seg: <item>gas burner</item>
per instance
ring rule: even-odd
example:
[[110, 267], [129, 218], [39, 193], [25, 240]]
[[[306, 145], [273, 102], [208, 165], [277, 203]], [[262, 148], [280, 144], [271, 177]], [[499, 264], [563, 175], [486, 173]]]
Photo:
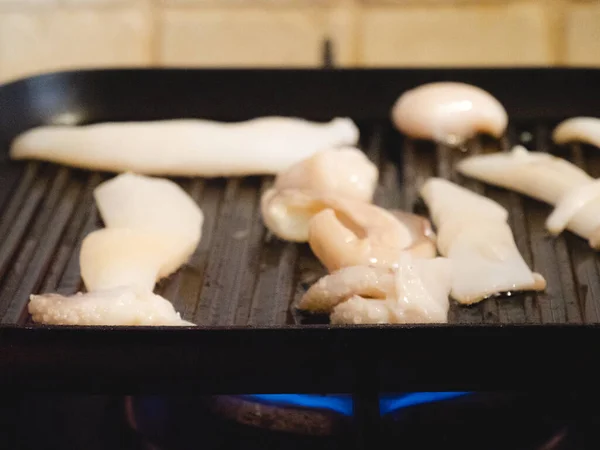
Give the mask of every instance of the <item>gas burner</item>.
[[[223, 417], [237, 421], [244, 424], [275, 430], [314, 435], [331, 435], [347, 426], [353, 414], [353, 401], [351, 396], [347, 395], [272, 394], [261, 395], [227, 396], [213, 396], [212, 410]], [[443, 401], [465, 396], [469, 392], [422, 392], [382, 396], [379, 407], [382, 416], [406, 408], [416, 405]]]
[[222, 417], [244, 424], [271, 430], [318, 436], [330, 435], [339, 433], [349, 424], [352, 414], [352, 401], [350, 396], [328, 396], [289, 394], [271, 395], [217, 396], [212, 397], [211, 410]]
[[[352, 396], [348, 395], [273, 394], [253, 394], [251, 395], [219, 395], [199, 398], [188, 405], [178, 402], [174, 410], [179, 410], [183, 407], [187, 408], [194, 404], [196, 409], [223, 420], [261, 429], [307, 436], [329, 436], [347, 433], [353, 419], [354, 407]], [[389, 415], [412, 406], [444, 401], [467, 395], [467, 392], [442, 392], [438, 393], [412, 393], [382, 396], [379, 405], [382, 417]], [[138, 428], [136, 417], [150, 416], [159, 421], [168, 419], [167, 410], [173, 410], [175, 402], [164, 399], [148, 397], [144, 399], [127, 398], [126, 411], [129, 423], [134, 429]], [[153, 428], [161, 426], [158, 422]], [[133, 409], [137, 403], [137, 410]]]
[[205, 450], [243, 447], [248, 450], [284, 449], [289, 450], [338, 450], [347, 449], [351, 444], [351, 431], [343, 432], [342, 428], [352, 419], [341, 412], [325, 408], [315, 409], [292, 406], [281, 407], [271, 404], [264, 398], [255, 399], [248, 396], [130, 396], [125, 399], [126, 420], [146, 450], [189, 450], [197, 448], [199, 441]]
[[[242, 441], [247, 449], [294, 449], [329, 450], [345, 449], [360, 440], [359, 448], [369, 448], [373, 439], [400, 441], [405, 449], [438, 449], [442, 447], [456, 447], [465, 450], [479, 450], [484, 441], [487, 450], [586, 450], [594, 446], [573, 444], [582, 434], [576, 411], [586, 409], [590, 404], [566, 395], [487, 393], [445, 392], [441, 393], [410, 393], [380, 396], [378, 414], [375, 406], [366, 417], [363, 399], [355, 404], [350, 396], [289, 394], [259, 395], [177, 396], [171, 397], [151, 396], [129, 397], [125, 403], [129, 425], [146, 441], [161, 450], [189, 450], [201, 435], [205, 449], [237, 447]], [[364, 436], [364, 430], [368, 430], [367, 441]]]

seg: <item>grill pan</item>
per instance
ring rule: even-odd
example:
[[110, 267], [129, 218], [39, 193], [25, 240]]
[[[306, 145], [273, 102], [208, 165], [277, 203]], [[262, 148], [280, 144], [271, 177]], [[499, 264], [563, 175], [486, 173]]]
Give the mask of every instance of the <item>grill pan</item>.
[[[426, 82], [448, 80], [468, 82], [492, 92], [506, 107], [512, 124], [502, 140], [478, 139], [468, 144], [472, 152], [509, 148], [516, 143], [571, 159], [599, 178], [600, 150], [577, 145], [557, 149], [550, 141], [550, 131], [559, 120], [576, 115], [600, 116], [600, 71], [579, 69], [301, 70], [178, 70], [138, 69], [65, 72], [29, 78], [0, 87], [0, 380], [11, 385], [40, 389], [151, 391], [186, 391], [236, 393], [261, 392], [332, 392], [432, 390], [567, 389], [595, 386], [600, 375], [590, 350], [600, 335], [600, 259], [583, 240], [567, 232], [557, 239], [547, 236], [543, 225], [551, 207], [521, 196], [461, 178], [452, 168], [461, 153], [430, 143], [407, 140], [394, 130], [388, 119], [393, 102], [403, 91]], [[85, 234], [102, 226], [92, 199], [93, 187], [114, 174], [83, 171], [40, 162], [11, 162], [6, 153], [15, 135], [37, 125], [198, 117], [231, 121], [267, 115], [298, 116], [317, 121], [345, 115], [354, 119], [361, 129], [361, 147], [381, 168], [376, 204], [424, 213], [417, 188], [428, 176], [443, 176], [487, 195], [507, 207], [517, 245], [532, 268], [547, 277], [546, 292], [489, 299], [468, 308], [452, 303], [448, 325], [331, 326], [324, 320], [296, 314], [290, 306], [324, 271], [307, 246], [283, 242], [269, 236], [262, 224], [257, 202], [273, 178], [176, 179], [202, 207], [205, 217], [202, 242], [188, 264], [158, 286], [156, 291], [172, 301], [184, 318], [199, 324], [199, 329], [85, 327], [42, 327], [30, 323], [25, 307], [30, 293], [49, 292], [72, 294], [82, 288], [78, 270], [78, 249]]]

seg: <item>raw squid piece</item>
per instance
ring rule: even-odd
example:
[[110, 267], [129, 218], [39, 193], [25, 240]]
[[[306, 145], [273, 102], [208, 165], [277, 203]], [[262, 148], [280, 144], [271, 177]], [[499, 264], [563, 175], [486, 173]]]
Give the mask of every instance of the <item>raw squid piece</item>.
[[324, 207], [323, 198], [342, 198], [370, 203], [376, 187], [378, 176], [378, 169], [360, 150], [353, 148], [320, 152], [296, 164], [289, 169], [277, 175], [273, 187], [263, 194], [261, 200], [261, 211], [264, 222], [271, 232], [281, 239], [296, 242], [308, 242], [308, 223], [313, 216]]
[[500, 137], [505, 131], [508, 121], [507, 113], [499, 101], [481, 88], [463, 83], [451, 82], [436, 82], [423, 85], [407, 91], [398, 98], [392, 110], [392, 120], [398, 130], [411, 137], [419, 139], [428, 139], [448, 145], [458, 146], [478, 133], [487, 133], [495, 137]]
[[398, 265], [403, 252], [409, 252], [414, 256], [424, 258], [432, 258], [436, 256], [435, 237], [426, 218], [407, 213], [396, 214], [374, 205], [339, 202], [332, 208], [324, 209], [313, 217], [309, 225], [309, 245], [314, 254], [330, 272], [345, 267], [361, 265], [371, 265], [383, 267], [394, 267]]
[[588, 117], [574, 117], [561, 122], [555, 129], [553, 133], [553, 139], [556, 144], [565, 144], [571, 142], [580, 142], [600, 147], [600, 118]]
[[169, 301], [149, 291], [125, 287], [120, 287], [115, 289], [97, 291], [88, 293], [78, 293], [72, 296], [64, 296], [56, 294], [31, 295], [28, 309], [34, 322], [44, 324], [53, 325], [92, 326], [194, 326], [195, 324], [182, 319]]
[[308, 242], [310, 223], [317, 214], [326, 209], [332, 209], [346, 216], [356, 216], [356, 219], [365, 224], [369, 222], [385, 222], [397, 229], [401, 234], [405, 230], [384, 209], [372, 204], [333, 195], [291, 189], [279, 191], [274, 190], [265, 192], [261, 204], [263, 220], [268, 229], [281, 239], [296, 242]]
[[445, 258], [422, 259], [414, 258], [409, 253], [402, 253], [397, 268], [386, 268], [362, 266], [344, 268], [323, 278], [310, 288], [300, 302], [299, 308], [314, 312], [331, 312], [330, 320], [334, 324], [441, 323], [446, 323], [449, 308], [448, 295], [450, 290], [452, 269], [449, 260]]
[[308, 242], [315, 255], [330, 272], [343, 267], [358, 265], [376, 265], [383, 266], [396, 264], [401, 250], [410, 251], [413, 255], [428, 258], [435, 257], [435, 236], [427, 219], [412, 214], [395, 211], [391, 212], [373, 204], [342, 197], [327, 195], [318, 195], [304, 191], [292, 189], [279, 191], [273, 190], [262, 198], [263, 219], [266, 225], [274, 234], [283, 239], [295, 242]]
[[94, 190], [94, 196], [104, 222], [107, 227], [93, 232], [84, 238], [80, 254], [80, 272], [88, 293], [67, 297], [56, 294], [33, 295], [29, 304], [29, 310], [36, 322], [60, 325], [194, 325], [182, 320], [167, 300], [152, 293], [156, 281], [171, 274], [187, 261], [199, 243], [203, 220], [202, 212], [192, 199], [176, 184], [168, 180], [148, 177], [130, 173], [125, 173], [101, 184]]
[[394, 269], [382, 267], [364, 266], [350, 266], [338, 270], [321, 278], [309, 288], [298, 304], [298, 309], [304, 310], [316, 313], [329, 313], [339, 304], [354, 296], [373, 299], [384, 299], [395, 290]]
[[565, 160], [544, 152], [529, 152], [524, 146], [514, 146], [510, 152], [504, 152], [471, 156], [464, 159], [457, 164], [458, 171], [463, 175], [530, 196], [543, 202], [554, 204], [569, 190], [589, 183], [592, 179], [585, 171]]
[[[556, 204], [556, 207], [546, 221], [546, 227], [551, 234], [556, 235], [560, 234], [569, 224], [578, 213], [587, 209], [596, 201], [600, 199], [600, 180], [594, 180], [582, 186], [580, 186], [566, 192]], [[589, 211], [590, 216], [594, 216], [591, 208]], [[593, 207], [597, 212], [598, 203]]]
[[180, 187], [175, 183], [167, 179], [150, 177], [131, 173], [126, 173], [117, 176], [99, 185], [94, 191], [94, 197], [105, 226], [109, 228], [126, 228], [178, 234], [188, 236], [191, 246], [194, 250], [200, 241], [203, 222], [203, 213], [194, 200]]
[[593, 248], [600, 248], [600, 184], [581, 169], [565, 160], [543, 152], [530, 152], [518, 145], [512, 151], [488, 155], [479, 155], [466, 158], [458, 164], [458, 171], [464, 175], [494, 185], [518, 192], [556, 207], [546, 222], [546, 228], [555, 236], [566, 228], [588, 240]]
[[366, 202], [371, 202], [378, 180], [378, 168], [366, 156], [362, 151], [356, 148], [341, 148], [316, 153], [312, 156], [295, 164], [287, 170], [278, 174], [275, 180], [273, 188], [277, 191], [293, 189], [310, 192], [334, 195]]
[[298, 242], [308, 242], [315, 255], [330, 272], [343, 267], [358, 265], [396, 265], [401, 250], [407, 250], [424, 257], [435, 257], [434, 235], [426, 233], [430, 228], [426, 219], [411, 215], [397, 216], [382, 208], [366, 202], [330, 195], [321, 195], [301, 190], [292, 189], [279, 191], [273, 190], [262, 198], [263, 219], [268, 228], [278, 236], [287, 240]]
[[197, 247], [201, 237], [203, 214], [192, 198], [176, 184], [169, 180], [130, 173], [126, 173], [117, 176], [99, 185], [93, 193], [101, 216], [107, 228], [93, 232], [84, 239], [80, 256], [80, 262], [82, 277], [88, 290], [107, 289], [129, 284], [151, 291], [156, 281], [171, 274], [187, 261]]
[[451, 261], [453, 269], [451, 296], [461, 304], [472, 304], [499, 293], [545, 289], [546, 283], [542, 276], [531, 271], [519, 252], [509, 226], [506, 222], [509, 212], [493, 201], [446, 180], [438, 178], [431, 178], [422, 186], [421, 195], [429, 209], [438, 233], [438, 250]]
[[118, 228], [106, 228], [92, 232], [84, 238], [80, 254], [80, 264], [81, 276], [88, 291], [111, 289], [125, 285], [152, 291], [156, 282], [174, 272], [189, 259], [195, 248], [190, 247], [189, 240], [185, 235], [136, 229]]
[[355, 125], [349, 118], [336, 118], [327, 123], [310, 122], [299, 118], [277, 117], [263, 117], [242, 122], [226, 123], [196, 119], [184, 119], [142, 122], [105, 123], [82, 126], [49, 126], [34, 128], [17, 137], [11, 147], [10, 154], [13, 159], [32, 159], [48, 161], [85, 169], [115, 172], [133, 172], [150, 175], [204, 177], [276, 174], [319, 151], [341, 146], [356, 145], [360, 133]]

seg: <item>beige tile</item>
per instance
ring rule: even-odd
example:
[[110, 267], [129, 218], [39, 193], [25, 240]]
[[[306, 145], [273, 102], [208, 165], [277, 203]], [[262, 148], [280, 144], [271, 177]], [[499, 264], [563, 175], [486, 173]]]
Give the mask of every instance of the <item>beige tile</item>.
[[334, 65], [340, 67], [351, 66], [355, 66], [357, 61], [358, 25], [359, 25], [360, 11], [352, 0], [340, 0], [328, 13], [328, 20], [326, 32], [333, 45]]
[[0, 7], [1, 7], [8, 4], [11, 5], [20, 5], [24, 6], [32, 4], [57, 3], [57, 0], [0, 0]]
[[72, 68], [97, 67], [138, 66], [149, 62], [150, 54], [150, 19], [146, 10], [135, 8], [128, 9], [113, 8], [105, 10], [78, 9], [74, 9], [0, 14], [0, 77], [4, 80], [40, 72]]
[[71, 6], [87, 8], [88, 7], [94, 7], [107, 5], [108, 6], [121, 5], [125, 4], [130, 5], [141, 6], [146, 3], [150, 3], [154, 0], [54, 0], [65, 6]]
[[567, 10], [565, 21], [566, 45], [565, 43], [566, 63], [575, 66], [600, 66], [600, 2], [590, 2], [588, 3], [575, 3], [570, 5]]
[[368, 66], [422, 65], [453, 66], [498, 66], [521, 65], [543, 65], [552, 61], [553, 54], [550, 43], [547, 18], [540, 3], [531, 2], [499, 5], [464, 5], [458, 8], [441, 6], [435, 7], [370, 7], [365, 9], [360, 53], [361, 61]]
[[21, 9], [28, 9], [34, 7], [36, 8], [48, 6], [49, 7], [53, 7], [57, 5], [59, 0], [0, 0], [0, 11], [11, 11]]
[[113, 5], [120, 4], [118, 5], [128, 4], [135, 5], [153, 2], [154, 0], [0, 0], [0, 11], [11, 11], [35, 8], [48, 7], [54, 8], [64, 6], [86, 7], [95, 6]]
[[162, 34], [162, 41], [160, 45], [160, 59], [165, 65], [186, 66], [315, 66], [320, 64], [322, 56], [322, 41], [328, 21], [326, 13], [320, 8], [269, 9], [253, 8], [207, 8], [198, 10], [170, 9], [164, 11], [161, 22]]
[[[416, 5], [421, 6], [425, 4], [430, 4], [438, 6], [461, 6], [465, 4], [500, 3], [514, 2], [523, 0], [359, 0], [366, 5]], [[545, 0], [535, 0], [538, 1], [547, 1]]]
[[264, 7], [271, 7], [308, 6], [320, 6], [329, 5], [338, 1], [339, 0], [155, 0], [160, 4], [168, 6], [170, 5], [181, 6], [191, 5], [210, 6], [225, 7], [229, 6], [242, 7]]

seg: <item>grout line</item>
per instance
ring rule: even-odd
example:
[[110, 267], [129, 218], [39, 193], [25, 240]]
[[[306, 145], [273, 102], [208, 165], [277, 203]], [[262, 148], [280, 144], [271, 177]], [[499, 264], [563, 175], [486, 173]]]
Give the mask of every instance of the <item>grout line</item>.
[[550, 64], [554, 66], [566, 64], [567, 59], [566, 42], [566, 7], [568, 0], [549, 0], [546, 9], [546, 39], [550, 48]]
[[148, 3], [147, 10], [148, 19], [150, 24], [150, 30], [148, 57], [148, 65], [158, 67], [162, 66], [161, 49], [164, 36], [164, 29], [162, 17], [165, 10], [162, 0], [154, 0]]
[[365, 17], [366, 10], [362, 4], [362, 1], [352, 0], [348, 0], [348, 7], [351, 8], [352, 25], [351, 42], [351, 64], [346, 64], [352, 67], [359, 67], [364, 65], [364, 51], [363, 40]]

